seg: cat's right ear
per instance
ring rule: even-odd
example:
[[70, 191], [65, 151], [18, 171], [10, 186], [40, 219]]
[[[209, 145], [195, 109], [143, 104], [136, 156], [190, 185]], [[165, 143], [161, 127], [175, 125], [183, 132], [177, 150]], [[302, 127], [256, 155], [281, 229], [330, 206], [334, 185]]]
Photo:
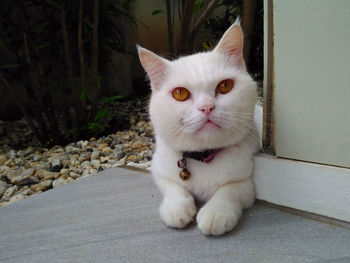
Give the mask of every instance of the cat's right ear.
[[233, 59], [237, 65], [241, 68], [245, 69], [245, 64], [243, 56], [243, 33], [240, 24], [240, 20], [241, 19], [237, 18], [234, 24], [230, 26], [221, 38], [214, 51], [221, 53]]
[[158, 89], [162, 81], [165, 79], [169, 65], [169, 61], [140, 46], [136, 45], [138, 52], [140, 61], [144, 69], [147, 73], [149, 79], [151, 83], [151, 87], [155, 90]]

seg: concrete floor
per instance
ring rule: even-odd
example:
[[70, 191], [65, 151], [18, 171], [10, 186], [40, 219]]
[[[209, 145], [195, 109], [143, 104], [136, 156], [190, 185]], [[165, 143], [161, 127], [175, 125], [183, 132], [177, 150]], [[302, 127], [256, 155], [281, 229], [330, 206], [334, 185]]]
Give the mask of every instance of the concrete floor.
[[37, 262], [180, 262], [241, 262], [278, 263], [291, 262], [330, 263], [328, 262], [350, 263], [350, 230], [322, 223], [259, 205], [245, 211], [242, 219], [233, 232], [220, 237], [208, 237], [201, 234], [194, 223], [185, 229], [177, 230], [167, 228], [161, 221], [158, 215], [158, 207], [161, 197], [149, 174], [115, 168], [71, 183], [7, 206], [0, 208], [0, 262]]

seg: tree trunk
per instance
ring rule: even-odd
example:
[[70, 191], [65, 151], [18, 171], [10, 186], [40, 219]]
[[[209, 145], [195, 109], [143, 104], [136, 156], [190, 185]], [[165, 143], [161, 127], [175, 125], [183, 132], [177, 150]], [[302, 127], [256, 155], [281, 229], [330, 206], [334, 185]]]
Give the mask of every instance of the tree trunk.
[[244, 39], [244, 43], [243, 54], [246, 65], [248, 65], [251, 46], [252, 39], [252, 35], [251, 35], [254, 28], [254, 24], [256, 11], [256, 4], [257, 6], [256, 0], [243, 0], [242, 15], [242, 29], [245, 37]]
[[192, 19], [194, 6], [195, 0], [185, 0], [184, 2], [182, 18], [181, 26], [180, 41], [178, 47], [178, 53], [183, 54], [187, 54], [191, 52], [189, 43], [190, 37], [190, 30]]
[[74, 81], [72, 63], [72, 59], [71, 59], [69, 46], [68, 39], [67, 27], [66, 22], [66, 16], [63, 4], [61, 4], [60, 7], [60, 16], [62, 32], [62, 36], [64, 49], [65, 58], [67, 66], [67, 69], [68, 81], [70, 88], [70, 90], [73, 94], [74, 90]]
[[80, 0], [79, 14], [78, 19], [78, 46], [79, 56], [80, 70], [80, 74], [81, 92], [86, 87], [85, 80], [85, 68], [84, 55], [84, 51], [82, 37], [82, 26], [83, 8], [83, 0]]
[[46, 142], [45, 139], [40, 133], [34, 124], [31, 117], [30, 116], [22, 103], [20, 99], [20, 97], [15, 90], [8, 82], [2, 74], [0, 72], [0, 80], [7, 89], [12, 93], [13, 97], [15, 100], [25, 119], [29, 126], [33, 132], [35, 136], [39, 141], [42, 145], [43, 144]]
[[[173, 33], [172, 16], [171, 9], [170, 0], [166, 0], [167, 16], [168, 35], [168, 39], [169, 51], [172, 55], [174, 53], [173, 44]], [[175, 7], [176, 6], [172, 7], [175, 8]]]
[[193, 42], [197, 34], [198, 34], [204, 23], [208, 18], [215, 7], [216, 7], [220, 0], [214, 0], [210, 1], [195, 24], [191, 33], [190, 38], [191, 36], [191, 41], [189, 42]]
[[93, 108], [97, 107], [98, 92], [98, 58], [99, 54], [98, 39], [98, 32], [99, 12], [99, 0], [94, 0], [93, 19], [93, 29], [92, 50], [92, 66], [91, 64], [93, 78], [92, 81], [92, 106]]

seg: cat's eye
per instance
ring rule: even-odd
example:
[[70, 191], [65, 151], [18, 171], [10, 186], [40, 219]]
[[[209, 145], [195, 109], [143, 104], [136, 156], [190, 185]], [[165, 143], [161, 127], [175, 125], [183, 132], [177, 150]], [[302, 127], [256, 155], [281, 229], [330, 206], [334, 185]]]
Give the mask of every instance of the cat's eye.
[[180, 87], [175, 88], [172, 92], [172, 96], [177, 100], [180, 101], [184, 101], [188, 99], [190, 95], [190, 93], [186, 88]]
[[234, 85], [234, 81], [230, 79], [228, 79], [221, 81], [217, 86], [216, 91], [221, 94], [225, 94], [231, 91]]

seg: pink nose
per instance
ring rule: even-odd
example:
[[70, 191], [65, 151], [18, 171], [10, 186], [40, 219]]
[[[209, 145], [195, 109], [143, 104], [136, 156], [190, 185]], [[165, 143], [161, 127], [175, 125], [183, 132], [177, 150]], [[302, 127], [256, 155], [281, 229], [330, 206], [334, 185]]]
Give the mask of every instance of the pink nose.
[[198, 107], [198, 110], [202, 112], [206, 115], [209, 116], [211, 112], [215, 109], [215, 105], [213, 104], [204, 104], [206, 105], [202, 105]]

